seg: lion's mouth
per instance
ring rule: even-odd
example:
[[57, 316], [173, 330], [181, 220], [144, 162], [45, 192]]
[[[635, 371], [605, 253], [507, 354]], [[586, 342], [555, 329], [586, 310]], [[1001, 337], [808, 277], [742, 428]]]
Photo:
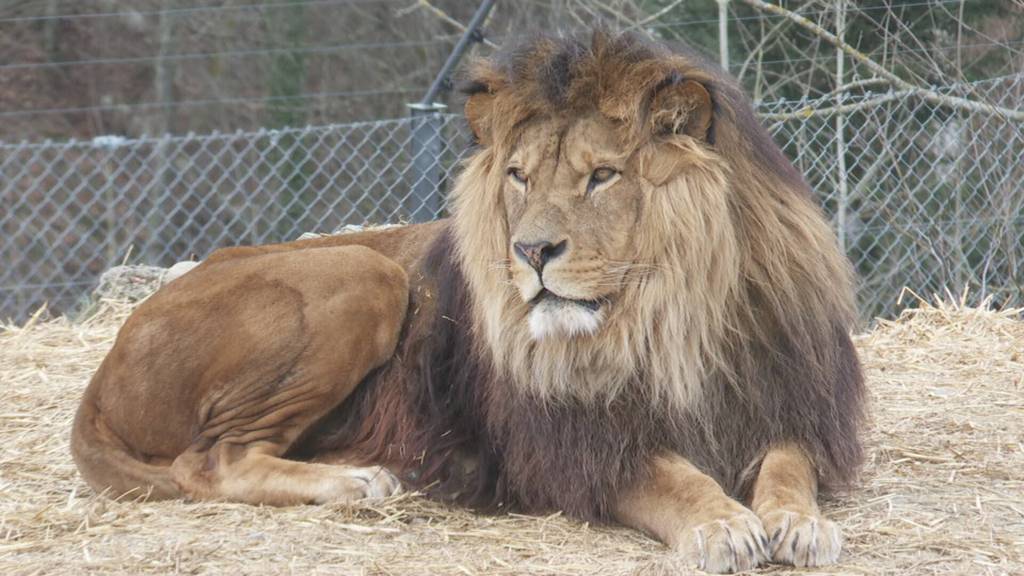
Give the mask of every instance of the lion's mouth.
[[603, 300], [572, 299], [563, 297], [556, 294], [544, 287], [529, 303], [532, 307], [543, 302], [550, 302], [556, 304], [571, 304], [579, 306], [595, 312], [601, 308], [604, 302]]

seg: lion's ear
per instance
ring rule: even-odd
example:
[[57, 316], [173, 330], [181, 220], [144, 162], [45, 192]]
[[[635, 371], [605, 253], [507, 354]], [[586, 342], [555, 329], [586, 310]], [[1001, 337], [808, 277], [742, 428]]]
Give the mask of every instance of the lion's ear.
[[486, 147], [491, 145], [494, 141], [495, 119], [495, 108], [497, 104], [497, 94], [506, 86], [507, 80], [502, 69], [489, 60], [483, 59], [477, 59], [470, 62], [467, 68], [467, 75], [461, 91], [467, 98], [464, 108], [465, 116], [477, 142], [481, 145]]
[[469, 126], [478, 142], [483, 146], [489, 146], [491, 142], [491, 117], [495, 96], [486, 86], [481, 84], [471, 90], [465, 104], [464, 111]]
[[701, 141], [707, 141], [712, 120], [713, 106], [710, 94], [705, 86], [695, 80], [684, 80], [679, 82], [671, 82], [656, 90], [652, 98], [648, 117], [650, 127], [655, 134], [684, 134]]

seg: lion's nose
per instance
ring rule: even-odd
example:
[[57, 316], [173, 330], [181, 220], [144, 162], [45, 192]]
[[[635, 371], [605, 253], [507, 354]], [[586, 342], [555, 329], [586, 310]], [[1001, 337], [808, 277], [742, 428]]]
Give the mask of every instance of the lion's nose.
[[556, 244], [546, 241], [533, 243], [515, 242], [513, 246], [517, 256], [526, 262], [539, 273], [541, 273], [546, 264], [551, 260], [556, 258], [564, 253], [567, 247], [567, 240], [562, 240]]

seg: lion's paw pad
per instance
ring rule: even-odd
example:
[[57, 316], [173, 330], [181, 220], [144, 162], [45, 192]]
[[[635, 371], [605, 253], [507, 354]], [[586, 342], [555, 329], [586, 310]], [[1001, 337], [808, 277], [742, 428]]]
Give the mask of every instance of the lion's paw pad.
[[818, 515], [801, 513], [785, 510], [776, 510], [762, 516], [763, 525], [770, 538], [769, 545], [771, 561], [802, 567], [811, 567], [829, 565], [837, 562], [842, 546], [841, 532], [836, 524]]
[[749, 570], [755, 568], [761, 563], [767, 560], [767, 537], [760, 520], [751, 512], [745, 511], [733, 515], [701, 524], [690, 529], [680, 548], [690, 565], [707, 572], [726, 573]]

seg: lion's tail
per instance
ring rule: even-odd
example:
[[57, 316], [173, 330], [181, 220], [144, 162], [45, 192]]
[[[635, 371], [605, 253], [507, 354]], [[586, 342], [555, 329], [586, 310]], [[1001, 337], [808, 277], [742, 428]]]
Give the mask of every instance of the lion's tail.
[[179, 498], [183, 495], [171, 476], [170, 467], [146, 463], [133, 456], [125, 444], [104, 424], [99, 410], [92, 398], [89, 389], [78, 410], [73, 425], [71, 437], [71, 452], [79, 471], [88, 484], [98, 493], [103, 493], [113, 497], [126, 496], [130, 498], [136, 495], [153, 500]]

